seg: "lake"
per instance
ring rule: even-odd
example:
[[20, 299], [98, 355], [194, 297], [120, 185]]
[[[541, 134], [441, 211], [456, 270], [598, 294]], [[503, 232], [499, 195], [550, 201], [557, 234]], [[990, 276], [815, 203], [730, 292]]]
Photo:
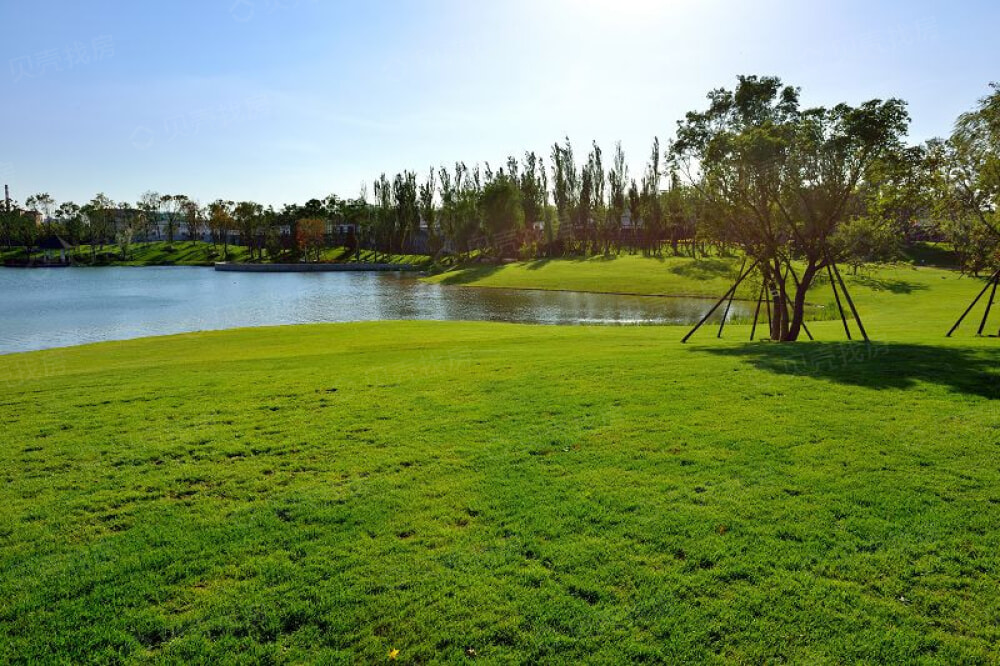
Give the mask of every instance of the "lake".
[[[468, 320], [563, 325], [683, 324], [696, 322], [715, 303], [707, 299], [623, 296], [603, 294], [466, 288], [426, 284], [409, 274], [383, 273], [221, 273], [209, 268], [174, 267], [112, 268], [0, 269], [0, 354], [112, 340], [207, 330], [291, 324], [385, 320]], [[736, 302], [730, 318], [751, 316], [750, 304]]]

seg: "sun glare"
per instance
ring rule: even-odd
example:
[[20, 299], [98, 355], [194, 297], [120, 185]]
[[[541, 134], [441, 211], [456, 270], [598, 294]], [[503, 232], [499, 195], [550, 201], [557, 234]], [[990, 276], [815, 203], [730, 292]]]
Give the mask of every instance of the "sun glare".
[[574, 0], [572, 4], [580, 13], [606, 20], [633, 20], [637, 18], [646, 18], [661, 14], [679, 7], [682, 3], [673, 0]]

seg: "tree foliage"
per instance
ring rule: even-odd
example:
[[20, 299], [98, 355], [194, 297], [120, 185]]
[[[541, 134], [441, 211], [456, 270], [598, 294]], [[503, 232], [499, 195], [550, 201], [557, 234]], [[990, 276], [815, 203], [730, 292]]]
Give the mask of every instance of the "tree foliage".
[[[705, 111], [689, 113], [678, 125], [677, 139], [670, 150], [675, 165], [688, 175], [690, 182], [719, 210], [725, 229], [759, 267], [774, 292], [776, 305], [771, 335], [774, 340], [796, 341], [803, 324], [806, 295], [819, 271], [839, 258], [832, 237], [850, 217], [850, 204], [859, 194], [859, 188], [883, 159], [900, 150], [909, 119], [903, 102], [899, 100], [872, 100], [855, 107], [843, 103], [830, 108], [801, 108], [798, 88], [784, 85], [778, 77], [740, 77], [735, 90], [718, 89], [709, 93], [709, 107]], [[806, 263], [801, 278], [792, 275], [791, 260], [797, 258]]]

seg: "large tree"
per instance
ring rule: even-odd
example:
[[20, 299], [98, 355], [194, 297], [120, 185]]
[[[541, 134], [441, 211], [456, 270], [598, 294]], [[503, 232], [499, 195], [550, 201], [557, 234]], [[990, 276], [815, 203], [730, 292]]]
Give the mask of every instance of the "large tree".
[[979, 102], [977, 108], [960, 116], [951, 137], [945, 141], [931, 141], [928, 147], [927, 155], [934, 178], [934, 199], [936, 216], [943, 222], [944, 230], [959, 252], [966, 270], [975, 273], [993, 266], [1000, 241], [1000, 84], [993, 84], [993, 93]]
[[987, 226], [1000, 236], [1000, 228], [996, 219], [1000, 203], [1000, 84], [992, 84], [993, 93], [980, 101], [976, 109], [960, 116], [950, 142], [952, 150], [951, 175], [966, 206]]
[[56, 206], [56, 202], [54, 198], [47, 193], [39, 193], [28, 197], [25, 202], [28, 209], [38, 214], [41, 218], [41, 222], [45, 224], [49, 223]]
[[[741, 76], [734, 91], [720, 89], [710, 92], [708, 110], [688, 113], [680, 125], [670, 154], [676, 166], [689, 176], [690, 183], [719, 207], [727, 230], [762, 272], [765, 282], [772, 287], [775, 305], [771, 334], [772, 340], [797, 341], [802, 329], [807, 294], [819, 273], [838, 258], [832, 238], [850, 216], [849, 205], [874, 167], [887, 157], [901, 149], [909, 118], [902, 100], [871, 100], [856, 107], [841, 103], [831, 108], [801, 108], [798, 88], [783, 85], [777, 77]], [[793, 272], [792, 260], [802, 262], [801, 276]]]

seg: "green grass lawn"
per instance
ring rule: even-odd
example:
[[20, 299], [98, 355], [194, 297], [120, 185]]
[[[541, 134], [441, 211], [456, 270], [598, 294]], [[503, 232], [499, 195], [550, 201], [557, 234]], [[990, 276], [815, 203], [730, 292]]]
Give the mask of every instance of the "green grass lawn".
[[501, 265], [478, 265], [462, 267], [427, 278], [430, 282], [451, 285], [503, 288], [524, 288], [554, 290], [568, 290], [626, 294], [687, 296], [721, 296], [731, 285], [738, 274], [740, 263], [737, 259], [714, 257], [695, 261], [685, 257], [648, 258], [637, 255], [605, 256], [580, 259], [545, 259]]
[[[995, 663], [1000, 657], [1000, 341], [974, 338], [968, 328], [949, 342], [943, 334], [982, 284], [940, 269], [900, 266], [854, 280], [854, 291], [876, 345], [845, 344], [839, 321], [815, 322], [816, 344], [745, 343], [748, 327], [732, 327], [721, 342], [709, 330], [684, 347], [679, 327], [601, 328], [448, 323], [383, 323], [264, 329], [186, 335], [0, 357], [0, 506], [0, 662], [385, 662], [394, 648], [401, 663], [466, 661], [468, 649], [487, 662], [880, 662]], [[672, 264], [625, 258], [595, 265], [636, 269], [635, 290], [656, 293], [675, 280]], [[551, 289], [601, 281], [572, 262], [551, 262], [535, 271]], [[480, 279], [513, 281], [533, 269], [513, 265]], [[704, 290], [714, 295], [727, 280], [719, 275]]]

